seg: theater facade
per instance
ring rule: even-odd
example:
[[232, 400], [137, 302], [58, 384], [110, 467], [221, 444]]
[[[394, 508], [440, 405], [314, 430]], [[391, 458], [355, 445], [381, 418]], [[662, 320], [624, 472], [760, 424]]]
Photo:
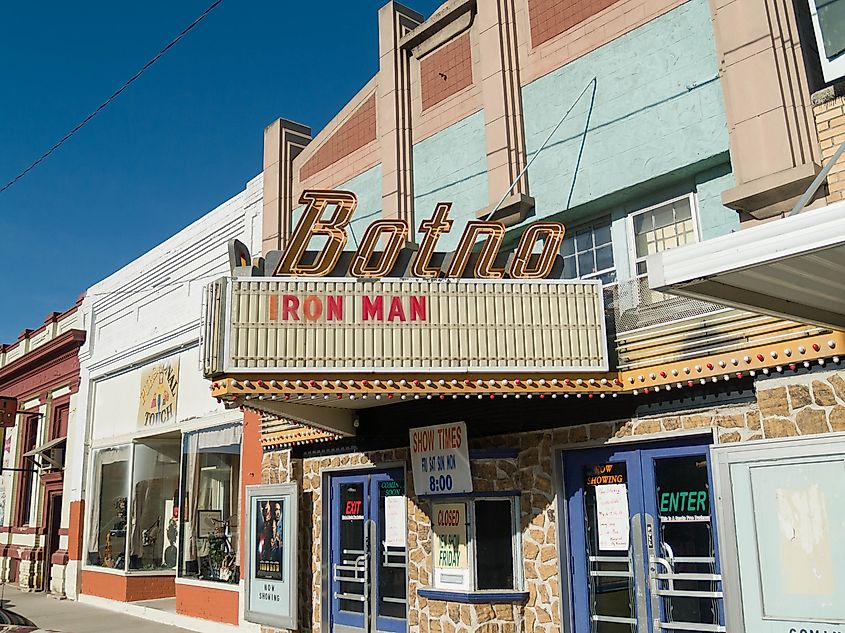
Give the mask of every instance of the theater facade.
[[[202, 364], [214, 398], [259, 417], [262, 486], [246, 486], [243, 526], [244, 619], [272, 629], [348, 633], [363, 631], [769, 631], [836, 630], [844, 624], [841, 526], [845, 374], [840, 363], [845, 337], [832, 320], [689, 290], [690, 279], [673, 277], [672, 253], [689, 252], [715, 267], [720, 245], [745, 231], [766, 231], [808, 189], [830, 152], [834, 94], [817, 93], [827, 59], [801, 35], [820, 27], [806, 7], [788, 3], [627, 0], [571, 6], [549, 0], [449, 1], [427, 19], [393, 2], [379, 10], [379, 71], [320, 133], [281, 118], [265, 129], [262, 257], [231, 241], [231, 274], [208, 285], [203, 306]], [[799, 209], [808, 219], [838, 197], [837, 177], [831, 177]], [[780, 27], [758, 17], [768, 11], [785, 15]], [[767, 288], [765, 276], [745, 293]]]

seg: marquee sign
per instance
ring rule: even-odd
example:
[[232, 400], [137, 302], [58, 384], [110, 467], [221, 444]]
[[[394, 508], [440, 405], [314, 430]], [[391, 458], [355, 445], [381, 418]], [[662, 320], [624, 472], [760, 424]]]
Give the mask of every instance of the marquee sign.
[[284, 251], [272, 251], [253, 261], [246, 246], [234, 240], [228, 245], [233, 278], [221, 279], [207, 287], [205, 303], [204, 368], [208, 377], [231, 373], [296, 373], [305, 370], [329, 373], [365, 371], [401, 372], [411, 370], [434, 371], [607, 371], [608, 361], [601, 281], [551, 279], [560, 269], [564, 226], [557, 222], [536, 222], [526, 227], [513, 250], [504, 250], [505, 227], [501, 222], [467, 221], [455, 252], [436, 253], [439, 237], [451, 231], [450, 204], [438, 203], [431, 218], [420, 223], [419, 245], [410, 243], [408, 222], [396, 219], [377, 220], [368, 226], [356, 251], [344, 251], [348, 238], [347, 229], [358, 202], [353, 193], [342, 191], [306, 191], [299, 200], [305, 207]]
[[608, 366], [601, 282], [592, 280], [554, 281], [418, 280], [293, 279], [258, 277], [221, 279], [208, 286], [206, 298], [205, 371], [207, 376], [242, 373], [300, 373], [304, 370], [329, 373], [363, 371], [506, 371], [516, 369], [536, 371], [606, 371]]

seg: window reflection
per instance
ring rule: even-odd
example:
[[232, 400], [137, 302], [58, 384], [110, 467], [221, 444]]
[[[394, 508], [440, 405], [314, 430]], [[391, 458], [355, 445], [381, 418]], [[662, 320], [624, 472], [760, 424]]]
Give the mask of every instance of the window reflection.
[[186, 434], [183, 441], [183, 469], [182, 541], [180, 575], [218, 582], [237, 583], [240, 576], [238, 539], [239, 523], [240, 459], [241, 425], [229, 426]]

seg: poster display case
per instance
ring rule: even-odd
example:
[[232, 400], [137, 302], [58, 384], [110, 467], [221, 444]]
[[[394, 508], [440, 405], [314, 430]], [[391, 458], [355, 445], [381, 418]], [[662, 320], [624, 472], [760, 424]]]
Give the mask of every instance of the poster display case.
[[244, 548], [247, 564], [245, 607], [244, 619], [250, 622], [294, 630], [297, 626], [296, 577], [298, 491], [296, 484], [246, 486], [246, 539]]

